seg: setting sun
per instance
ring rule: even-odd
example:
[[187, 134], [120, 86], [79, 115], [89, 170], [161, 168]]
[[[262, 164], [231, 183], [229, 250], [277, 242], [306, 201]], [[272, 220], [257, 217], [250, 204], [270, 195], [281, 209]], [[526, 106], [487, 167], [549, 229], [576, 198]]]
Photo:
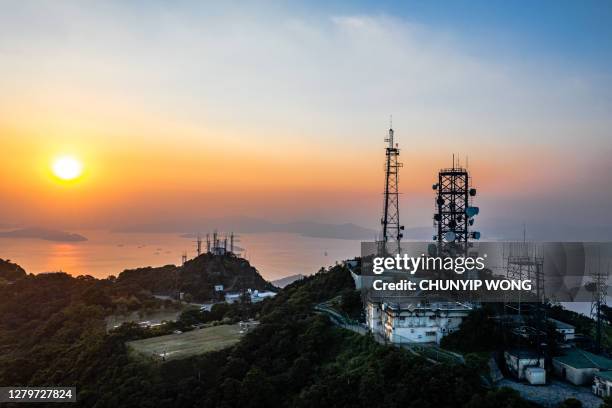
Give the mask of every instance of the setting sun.
[[53, 162], [52, 169], [54, 175], [63, 180], [72, 180], [80, 176], [82, 172], [83, 167], [80, 161], [71, 156], [63, 156], [58, 158]]

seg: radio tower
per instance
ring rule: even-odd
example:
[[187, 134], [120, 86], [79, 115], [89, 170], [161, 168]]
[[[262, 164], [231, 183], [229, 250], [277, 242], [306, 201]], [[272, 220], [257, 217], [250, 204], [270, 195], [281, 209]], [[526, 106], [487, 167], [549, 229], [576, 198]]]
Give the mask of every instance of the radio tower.
[[201, 236], [198, 232], [196, 242], [197, 252], [197, 256], [201, 256], [202, 242]]
[[603, 338], [605, 334], [602, 329], [602, 310], [605, 305], [606, 307], [608, 270], [602, 272], [601, 263], [601, 259], [600, 257], [596, 269], [591, 265], [592, 270], [591, 277], [592, 281], [587, 287], [592, 290], [591, 315], [590, 317], [595, 320], [596, 324], [595, 339], [595, 349], [597, 353], [601, 352]]
[[399, 210], [399, 200], [398, 181], [399, 169], [403, 165], [398, 161], [399, 155], [399, 148], [394, 142], [394, 132], [391, 121], [387, 139], [386, 137], [385, 142], [389, 142], [386, 148], [385, 181], [383, 216], [381, 220], [382, 228], [382, 242], [380, 242], [381, 247], [378, 252], [387, 253], [387, 242], [395, 242], [398, 255], [401, 249], [401, 239], [403, 236], [402, 231], [405, 227], [400, 225]]
[[434, 223], [437, 228], [437, 233], [433, 238], [440, 245], [450, 243], [467, 243], [470, 238], [476, 239], [480, 239], [480, 233], [476, 231], [471, 232], [469, 231], [474, 222], [474, 216], [479, 213], [479, 208], [471, 205], [471, 200], [476, 194], [476, 189], [470, 186], [470, 178], [467, 169], [463, 168], [456, 164], [453, 155], [453, 164], [451, 168], [444, 168], [439, 171], [438, 180], [432, 187], [436, 192], [436, 200], [435, 204], [436, 210], [434, 214]]

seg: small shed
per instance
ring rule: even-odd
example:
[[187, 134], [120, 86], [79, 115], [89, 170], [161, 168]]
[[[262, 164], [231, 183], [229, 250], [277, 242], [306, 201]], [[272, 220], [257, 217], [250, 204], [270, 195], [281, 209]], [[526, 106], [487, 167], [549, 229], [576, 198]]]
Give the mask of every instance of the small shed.
[[598, 355], [589, 352], [578, 348], [568, 349], [565, 355], [553, 358], [553, 367], [556, 375], [576, 385], [581, 385], [590, 384], [593, 380], [594, 374], [601, 371], [612, 370], [612, 360], [608, 358]]
[[546, 385], [546, 371], [544, 368], [536, 367], [527, 367], [525, 370], [525, 375], [528, 382], [532, 385]]
[[525, 380], [527, 377], [526, 368], [533, 367], [544, 368], [545, 361], [544, 357], [531, 350], [519, 349], [504, 351], [504, 356], [507, 368], [513, 376], [520, 380]]

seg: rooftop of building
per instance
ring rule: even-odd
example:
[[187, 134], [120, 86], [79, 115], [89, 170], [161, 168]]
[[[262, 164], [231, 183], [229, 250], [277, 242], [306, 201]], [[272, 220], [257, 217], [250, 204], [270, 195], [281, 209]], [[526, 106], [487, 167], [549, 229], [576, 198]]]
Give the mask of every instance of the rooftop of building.
[[594, 374], [596, 376], [608, 381], [612, 381], [612, 371], [600, 371]]
[[506, 351], [509, 355], [522, 359], [533, 359], [544, 358], [534, 350], [526, 349], [511, 349]]
[[429, 310], [434, 311], [438, 310], [443, 311], [467, 311], [472, 310], [472, 306], [468, 304], [457, 302], [437, 302], [427, 303], [405, 302], [390, 302], [386, 301], [388, 302], [384, 302], [388, 308], [395, 310], [407, 310], [411, 311], [418, 310]]
[[577, 369], [596, 368], [606, 370], [612, 370], [612, 360], [603, 356], [597, 355], [578, 348], [568, 349], [565, 355], [554, 357], [553, 360]]

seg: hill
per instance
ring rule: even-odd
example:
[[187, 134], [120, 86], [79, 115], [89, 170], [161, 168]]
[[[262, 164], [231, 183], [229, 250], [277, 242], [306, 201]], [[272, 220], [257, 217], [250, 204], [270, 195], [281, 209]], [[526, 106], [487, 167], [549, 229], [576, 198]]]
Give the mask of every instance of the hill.
[[283, 288], [288, 285], [296, 281], [303, 279], [305, 276], [301, 274], [295, 274], [297, 275], [292, 275], [288, 276], [272, 281], [271, 283], [275, 286], [279, 288]]
[[0, 258], [0, 280], [5, 280], [11, 282], [26, 277], [26, 273], [24, 269], [20, 266], [14, 263], [10, 262], [10, 260], [5, 260]]
[[173, 295], [179, 292], [189, 294], [194, 300], [204, 301], [216, 298], [215, 285], [223, 285], [225, 291], [238, 291], [244, 288], [275, 290], [274, 286], [267, 282], [248, 261], [230, 254], [222, 255], [203, 254], [193, 259], [189, 260], [182, 266], [168, 265], [161, 267], [149, 267], [126, 270], [119, 275], [115, 283], [120, 287], [135, 289], [136, 288], [147, 290], [154, 294]]
[[57, 230], [41, 228], [35, 228], [25, 228], [14, 230], [0, 232], [0, 237], [5, 238], [41, 239], [42, 240], [62, 242], [78, 242], [87, 241], [87, 238], [79, 234]]
[[61, 273], [30, 275], [12, 285], [0, 286], [0, 383], [18, 386], [54, 385], [77, 386], [78, 406], [89, 407], [375, 407], [454, 407], [477, 408], [500, 407], [531, 407], [510, 390], [488, 391], [482, 387], [477, 370], [468, 366], [433, 364], [402, 349], [378, 344], [374, 339], [335, 327], [323, 316], [315, 314], [314, 305], [355, 289], [349, 270], [339, 265], [290, 284], [275, 297], [253, 305], [217, 305], [208, 313], [220, 322], [242, 310], [261, 322], [231, 347], [183, 359], [157, 362], [131, 357], [126, 342], [156, 336], [155, 329], [147, 329], [128, 323], [110, 333], [106, 333], [104, 317], [111, 312], [113, 296], [127, 289], [114, 279], [76, 278]]

